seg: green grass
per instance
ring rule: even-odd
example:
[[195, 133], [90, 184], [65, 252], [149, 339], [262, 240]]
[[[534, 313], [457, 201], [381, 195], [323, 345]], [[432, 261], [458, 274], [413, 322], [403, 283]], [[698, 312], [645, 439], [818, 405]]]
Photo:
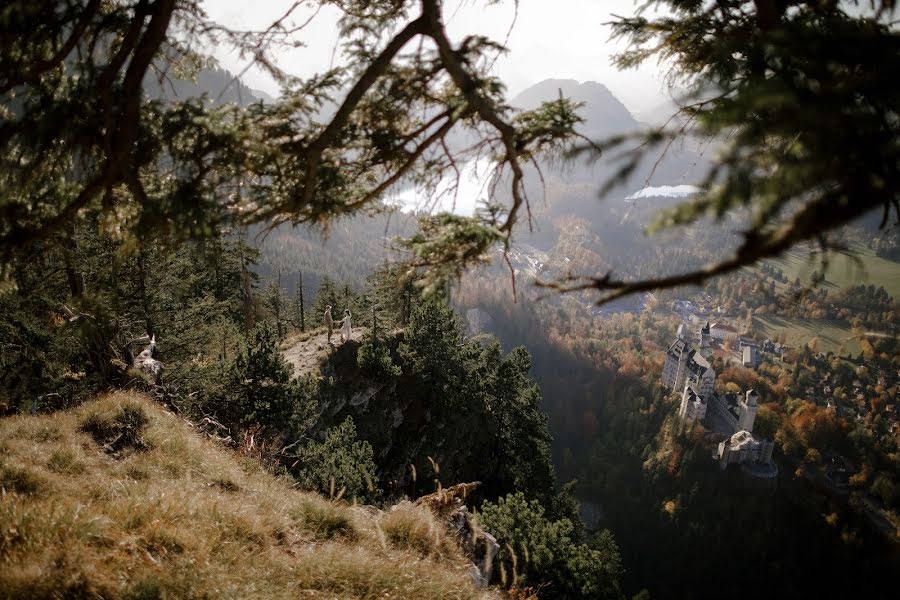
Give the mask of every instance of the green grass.
[[850, 351], [855, 357], [860, 351], [859, 343], [846, 322], [836, 321], [790, 318], [770, 316], [759, 317], [754, 316], [754, 330], [773, 340], [783, 334], [784, 340], [789, 346], [799, 348], [816, 338], [816, 351], [825, 352], [831, 351], [844, 356]]
[[[836, 290], [861, 284], [883, 286], [893, 298], [900, 299], [900, 264], [877, 256], [869, 249], [860, 244], [850, 244], [852, 255], [840, 254], [830, 255], [825, 282], [821, 285]], [[821, 263], [817, 256], [811, 256], [799, 249], [794, 249], [779, 257], [762, 261], [783, 271], [791, 283], [798, 277], [803, 285], [810, 284], [810, 274], [821, 269]]]

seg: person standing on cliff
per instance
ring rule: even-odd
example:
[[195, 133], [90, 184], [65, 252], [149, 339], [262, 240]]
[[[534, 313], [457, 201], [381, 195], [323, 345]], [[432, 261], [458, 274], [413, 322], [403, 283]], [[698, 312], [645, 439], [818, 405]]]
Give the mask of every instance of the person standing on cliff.
[[352, 335], [351, 331], [351, 314], [349, 309], [347, 309], [343, 318], [341, 322], [341, 337], [342, 343], [350, 340]]
[[327, 328], [327, 336], [328, 344], [331, 345], [332, 344], [331, 339], [333, 332], [333, 319], [331, 313], [331, 305], [327, 305], [324, 314], [324, 318], [325, 324]]

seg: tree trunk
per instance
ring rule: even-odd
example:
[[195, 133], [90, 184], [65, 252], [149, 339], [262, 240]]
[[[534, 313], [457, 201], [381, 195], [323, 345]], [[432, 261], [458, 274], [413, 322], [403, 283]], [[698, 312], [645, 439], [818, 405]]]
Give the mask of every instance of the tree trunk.
[[298, 291], [299, 303], [299, 308], [300, 324], [301, 332], [305, 332], [305, 311], [303, 291], [302, 271], [298, 273], [299, 275]]
[[249, 270], [248, 272], [244, 251], [243, 236], [241, 235], [238, 242], [240, 269], [240, 283], [243, 309], [244, 333], [246, 337], [254, 326], [253, 301]]
[[281, 314], [281, 304], [282, 300], [281, 295], [281, 270], [279, 267], [277, 274], [276, 287], [274, 301], [274, 307], [276, 322], [277, 332], [279, 340], [283, 339], [284, 335]]
[[151, 337], [155, 335], [155, 329], [151, 313], [151, 303], [147, 293], [146, 274], [144, 267], [146, 259], [146, 254], [143, 248], [138, 252], [138, 285], [142, 310], [144, 314], [146, 333]]
[[73, 223], [69, 228], [68, 234], [64, 236], [62, 244], [64, 249], [63, 253], [64, 257], [65, 269], [71, 297], [75, 298], [81, 296], [85, 291], [85, 282], [83, 274], [75, 268], [76, 256], [78, 250], [75, 227]]

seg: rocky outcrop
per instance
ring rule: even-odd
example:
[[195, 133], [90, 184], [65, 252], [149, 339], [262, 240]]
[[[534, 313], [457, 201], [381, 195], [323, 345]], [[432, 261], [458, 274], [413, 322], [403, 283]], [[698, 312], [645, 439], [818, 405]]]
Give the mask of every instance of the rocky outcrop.
[[480, 528], [465, 504], [466, 498], [479, 486], [480, 482], [458, 484], [419, 498], [415, 501], [415, 505], [426, 507], [442, 522], [446, 525], [447, 532], [456, 542], [472, 564], [471, 573], [474, 583], [480, 587], [486, 587], [490, 581], [493, 561], [499, 551], [499, 544], [493, 536]]

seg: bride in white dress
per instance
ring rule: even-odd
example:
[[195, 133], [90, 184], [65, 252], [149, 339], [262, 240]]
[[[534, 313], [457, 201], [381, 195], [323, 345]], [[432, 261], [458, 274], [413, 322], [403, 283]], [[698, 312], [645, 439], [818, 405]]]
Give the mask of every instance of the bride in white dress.
[[351, 339], [351, 312], [347, 309], [343, 318], [341, 322], [340, 332], [342, 343], [347, 341]]

